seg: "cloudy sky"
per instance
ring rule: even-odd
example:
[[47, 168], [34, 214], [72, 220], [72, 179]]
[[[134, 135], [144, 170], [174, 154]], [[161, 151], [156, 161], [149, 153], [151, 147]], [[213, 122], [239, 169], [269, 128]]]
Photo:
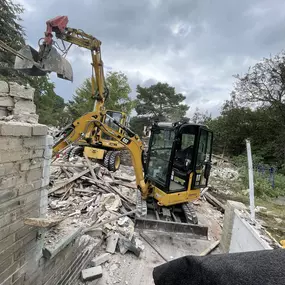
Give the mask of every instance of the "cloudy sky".
[[[148, 86], [158, 81], [167, 82], [186, 96], [186, 103], [191, 106], [190, 113], [197, 107], [204, 111], [208, 110], [214, 117], [218, 114], [223, 101], [229, 97], [233, 82], [233, 74], [245, 72], [249, 67], [262, 58], [281, 51], [285, 46], [285, 0], [241, 0], [237, 1], [221, 0], [67, 0], [13, 0], [24, 5], [23, 25], [26, 30], [27, 42], [36, 48], [39, 37], [43, 36], [46, 21], [58, 15], [66, 15], [70, 18], [68, 26], [81, 29], [93, 35], [102, 41], [102, 54], [105, 67], [105, 71], [123, 71], [127, 75], [135, 97], [136, 84]], [[73, 83], [50, 76], [56, 85], [56, 92], [67, 100], [71, 98], [74, 91], [91, 73], [90, 58], [89, 52], [81, 48], [73, 46], [67, 57], [73, 66], [74, 78]]]

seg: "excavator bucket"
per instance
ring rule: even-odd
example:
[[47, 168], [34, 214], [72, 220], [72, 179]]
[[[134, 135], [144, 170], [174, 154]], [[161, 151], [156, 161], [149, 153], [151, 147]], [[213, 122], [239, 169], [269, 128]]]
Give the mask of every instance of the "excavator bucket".
[[19, 70], [31, 76], [43, 76], [51, 72], [56, 72], [58, 77], [66, 80], [73, 81], [73, 73], [72, 68], [70, 63], [57, 52], [56, 48], [52, 47], [48, 50], [45, 50], [45, 46], [41, 46], [39, 53], [31, 47], [27, 45], [28, 46], [24, 46], [18, 53], [20, 54], [16, 58], [14, 68]]

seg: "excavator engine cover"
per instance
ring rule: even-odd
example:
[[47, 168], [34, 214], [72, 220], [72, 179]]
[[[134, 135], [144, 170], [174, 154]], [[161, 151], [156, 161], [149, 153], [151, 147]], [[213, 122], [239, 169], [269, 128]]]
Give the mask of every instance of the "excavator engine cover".
[[51, 72], [56, 72], [58, 77], [66, 80], [73, 81], [73, 73], [71, 65], [65, 58], [60, 55], [55, 47], [50, 47], [42, 45], [40, 47], [40, 52], [38, 52], [34, 49], [28, 45], [25, 45], [18, 53], [24, 57], [24, 60], [17, 55], [15, 62], [15, 69], [19, 70], [31, 76], [43, 76]]

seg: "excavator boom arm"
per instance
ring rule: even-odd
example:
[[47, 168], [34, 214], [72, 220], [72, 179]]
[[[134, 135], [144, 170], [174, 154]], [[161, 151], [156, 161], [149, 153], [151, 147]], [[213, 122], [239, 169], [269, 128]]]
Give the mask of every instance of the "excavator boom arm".
[[[51, 46], [53, 42], [53, 31], [57, 38], [69, 43], [74, 44], [80, 47], [88, 49], [91, 51], [92, 63], [96, 79], [96, 81], [93, 74], [92, 76], [92, 96], [96, 98], [96, 103], [94, 107], [94, 111], [100, 112], [104, 106], [104, 102], [108, 96], [108, 89], [106, 86], [105, 82], [103, 66], [103, 62], [101, 56], [101, 41], [95, 37], [79, 29], [67, 27], [68, 20], [68, 16], [59, 16], [46, 22], [47, 26], [43, 45], [46, 49], [46, 46]], [[97, 88], [98, 93], [96, 97], [95, 92]], [[98, 87], [96, 88], [95, 83]]]
[[78, 140], [84, 137], [88, 130], [97, 127], [98, 129], [122, 144], [130, 151], [131, 156], [136, 178], [136, 182], [138, 189], [141, 191], [143, 199], [147, 197], [149, 192], [149, 187], [148, 183], [145, 183], [144, 177], [143, 154], [144, 147], [142, 142], [136, 134], [126, 127], [122, 125], [106, 114], [105, 115], [116, 124], [120, 127], [124, 129], [126, 134], [124, 135], [113, 129], [106, 124], [101, 122], [95, 112], [91, 112], [86, 114], [78, 119], [70, 126], [65, 131], [60, 133], [57, 141], [53, 148], [53, 153], [54, 155]]

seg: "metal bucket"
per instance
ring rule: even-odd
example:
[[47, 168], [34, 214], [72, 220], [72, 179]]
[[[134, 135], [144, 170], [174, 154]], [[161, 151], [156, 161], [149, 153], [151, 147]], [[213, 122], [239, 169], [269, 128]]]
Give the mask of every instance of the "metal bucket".
[[21, 56], [16, 56], [14, 67], [17, 70], [19, 70], [28, 75], [33, 76], [43, 76], [47, 74], [47, 71], [43, 70], [38, 62], [39, 58], [39, 55], [37, 51], [28, 45], [26, 45], [18, 52]]
[[64, 79], [68, 80], [73, 81], [73, 73], [72, 68], [70, 63], [57, 52], [56, 48], [52, 47], [44, 46], [42, 45], [40, 48], [40, 52], [38, 52], [34, 49], [28, 45], [26, 45], [18, 52], [21, 56], [17, 56], [15, 61], [14, 68], [23, 72], [31, 76], [43, 76], [51, 72], [56, 72], [58, 77]]

